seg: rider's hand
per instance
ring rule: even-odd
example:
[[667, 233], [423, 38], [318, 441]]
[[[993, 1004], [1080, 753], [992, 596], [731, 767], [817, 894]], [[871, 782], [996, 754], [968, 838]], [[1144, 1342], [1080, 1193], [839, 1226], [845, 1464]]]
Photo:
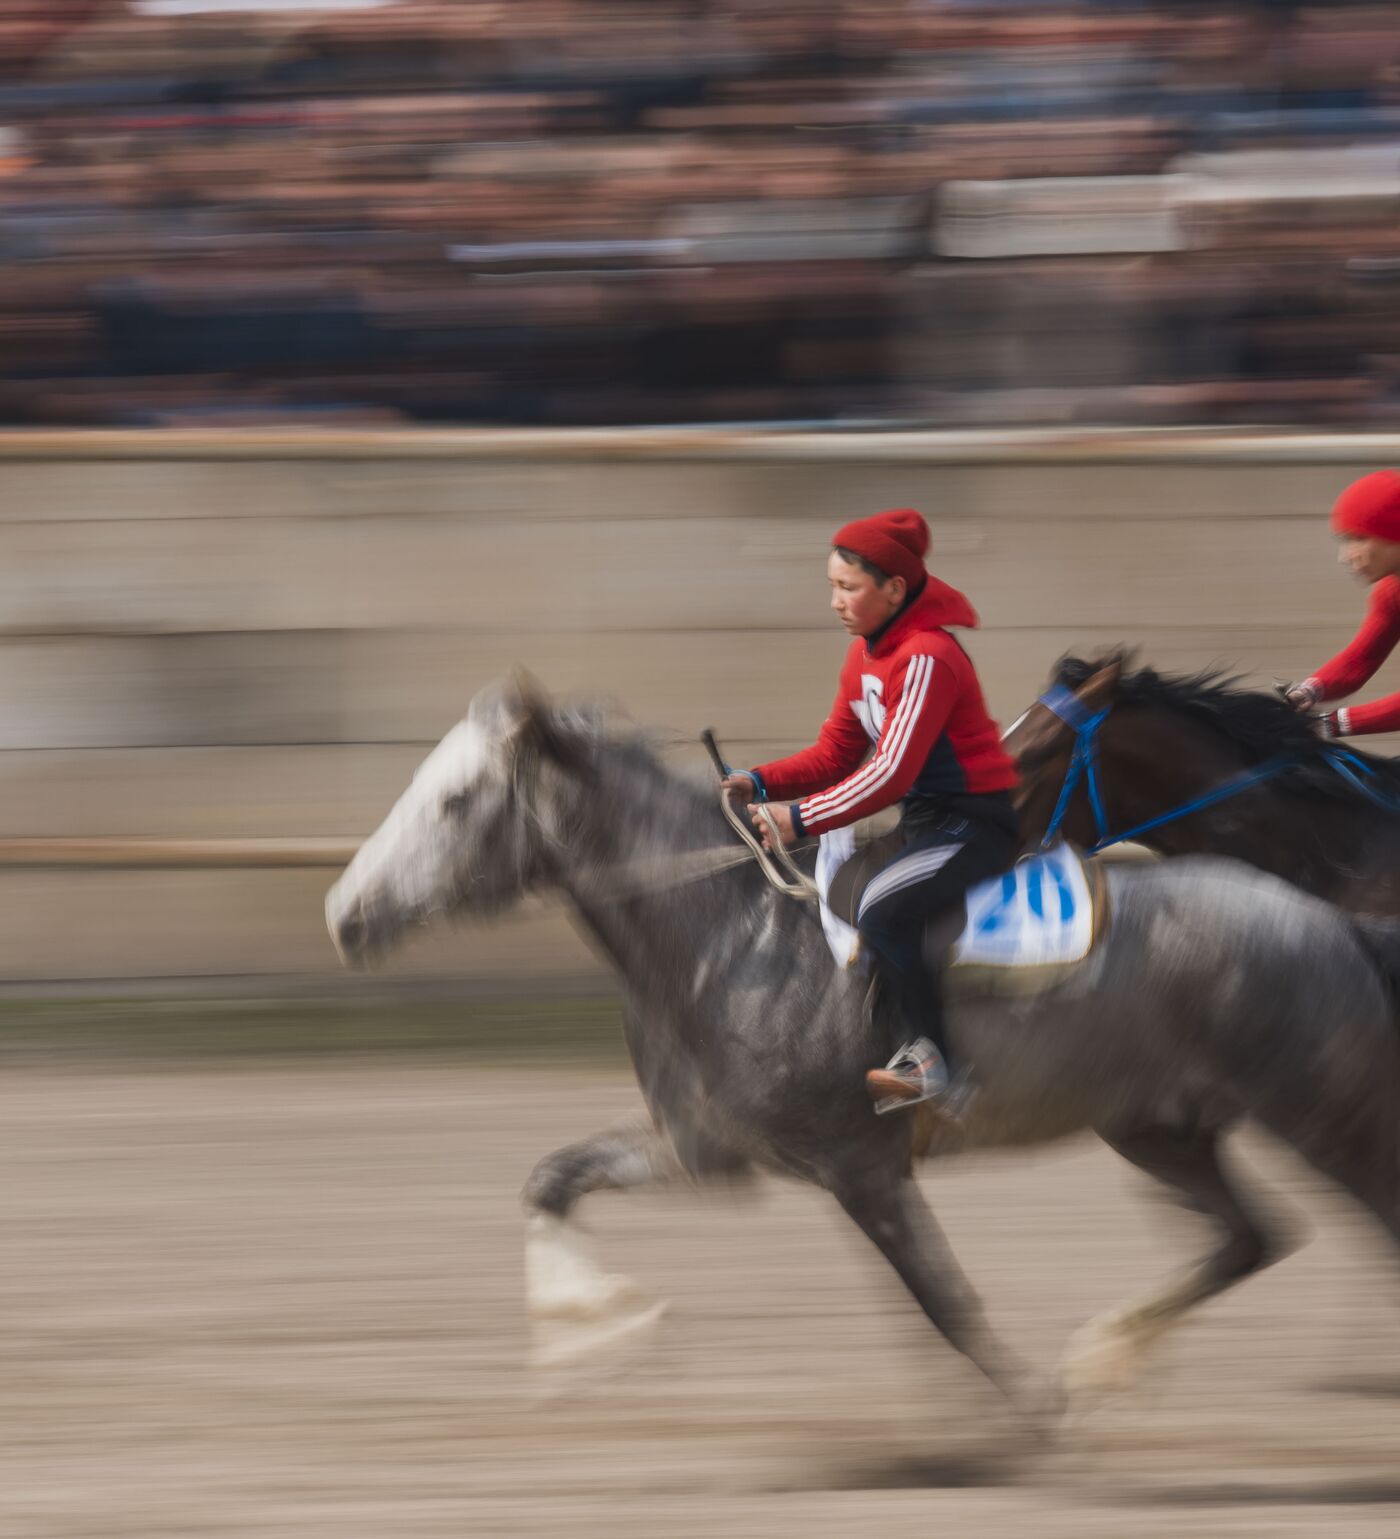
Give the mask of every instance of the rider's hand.
[[743, 771], [731, 771], [721, 782], [722, 793], [737, 805], [748, 805], [757, 793], [757, 784], [751, 775]]
[[791, 805], [782, 803], [765, 804], [761, 809], [758, 804], [750, 805], [747, 809], [754, 827], [759, 834], [766, 849], [773, 850], [772, 827], [763, 813], [769, 814], [777, 828], [782, 844], [789, 847], [797, 842], [797, 835], [793, 825]]
[[1317, 703], [1321, 695], [1321, 687], [1313, 680], [1309, 679], [1289, 685], [1283, 691], [1284, 697], [1293, 708], [1301, 712], [1310, 711]]

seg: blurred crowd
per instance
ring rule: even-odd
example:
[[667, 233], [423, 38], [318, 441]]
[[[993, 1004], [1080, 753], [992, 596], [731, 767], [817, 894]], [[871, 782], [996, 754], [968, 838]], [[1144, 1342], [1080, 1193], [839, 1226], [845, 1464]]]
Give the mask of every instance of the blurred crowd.
[[564, 424], [759, 420], [933, 423], [1272, 421], [1400, 425], [1400, 4], [1116, 0], [126, 0], [0, 0], [0, 420], [12, 423], [232, 423], [273, 419]]

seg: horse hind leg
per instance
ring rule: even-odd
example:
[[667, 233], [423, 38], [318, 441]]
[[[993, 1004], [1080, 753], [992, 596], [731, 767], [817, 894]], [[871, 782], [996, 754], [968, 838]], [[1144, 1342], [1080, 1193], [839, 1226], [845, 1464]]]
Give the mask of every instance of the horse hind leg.
[[1213, 1220], [1224, 1235], [1222, 1243], [1177, 1278], [1149, 1295], [1093, 1319], [1072, 1337], [1061, 1366], [1062, 1387], [1070, 1404], [1081, 1404], [1109, 1393], [1125, 1391], [1137, 1382], [1161, 1339], [1193, 1309], [1286, 1255], [1293, 1247], [1280, 1230], [1266, 1226], [1247, 1203], [1221, 1162], [1221, 1130], [1159, 1127], [1122, 1134], [1101, 1133], [1103, 1140], [1137, 1167], [1169, 1188], [1182, 1205]]
[[671, 1145], [649, 1125], [637, 1121], [599, 1133], [560, 1149], [542, 1159], [527, 1181], [522, 1197], [528, 1213], [525, 1258], [526, 1299], [531, 1326], [531, 1364], [540, 1368], [557, 1367], [599, 1354], [652, 1327], [666, 1308], [625, 1275], [604, 1272], [591, 1237], [571, 1217], [580, 1198], [599, 1190], [624, 1190], [664, 1184], [685, 1173]]
[[1317, 1107], [1294, 1123], [1281, 1117], [1260, 1116], [1267, 1127], [1290, 1145], [1308, 1163], [1371, 1212], [1396, 1246], [1400, 1248], [1400, 1072], [1386, 1073], [1386, 1065], [1377, 1062], [1370, 1070], [1367, 1086], [1339, 1106], [1327, 1105], [1328, 1115], [1320, 1115]]

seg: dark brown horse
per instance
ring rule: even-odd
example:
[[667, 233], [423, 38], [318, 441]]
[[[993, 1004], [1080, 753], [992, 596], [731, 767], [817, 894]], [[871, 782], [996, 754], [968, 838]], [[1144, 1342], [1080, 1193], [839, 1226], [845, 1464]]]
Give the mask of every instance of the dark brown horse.
[[1064, 804], [1062, 830], [1071, 840], [1090, 848], [1107, 832], [1117, 836], [1218, 793], [1220, 799], [1139, 833], [1136, 841], [1165, 854], [1204, 852], [1234, 856], [1355, 912], [1400, 915], [1400, 765], [1346, 747], [1343, 759], [1284, 700], [1213, 672], [1183, 678], [1128, 666], [1123, 655], [1091, 661], [1070, 657], [1060, 661], [1048, 691], [1008, 733], [1007, 744], [1022, 768], [1021, 815], [1028, 842], [1037, 843], [1055, 816], [1077, 742], [1074, 726], [1102, 716], [1091, 736], [1100, 814], [1095, 813], [1088, 772], [1080, 771]]

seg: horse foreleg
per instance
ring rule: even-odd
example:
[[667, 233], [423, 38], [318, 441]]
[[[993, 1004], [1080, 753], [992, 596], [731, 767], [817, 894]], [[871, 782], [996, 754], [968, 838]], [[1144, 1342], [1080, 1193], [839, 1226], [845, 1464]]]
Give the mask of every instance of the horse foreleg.
[[638, 1122], [602, 1132], [553, 1152], [535, 1166], [523, 1194], [528, 1213], [525, 1264], [527, 1303], [533, 1327], [532, 1360], [536, 1366], [551, 1366], [590, 1355], [655, 1323], [665, 1309], [628, 1277], [604, 1272], [598, 1263], [590, 1237], [570, 1218], [573, 1207], [584, 1194], [606, 1189], [620, 1190], [664, 1183], [683, 1173], [671, 1146], [651, 1127]]
[[980, 1300], [958, 1265], [934, 1217], [914, 1180], [906, 1176], [848, 1188], [832, 1188], [843, 1208], [890, 1263], [933, 1325], [1024, 1413], [1037, 1415], [1047, 1408], [1031, 1394], [1032, 1381], [1026, 1370], [1002, 1345], [987, 1325]]
[[1177, 1278], [1151, 1294], [1091, 1320], [1072, 1339], [1062, 1364], [1062, 1385], [1071, 1400], [1129, 1389], [1137, 1380], [1158, 1343], [1190, 1311], [1288, 1253], [1291, 1248], [1281, 1234], [1265, 1226], [1247, 1204], [1221, 1163], [1221, 1132], [1214, 1128], [1191, 1130], [1161, 1127], [1120, 1134], [1102, 1134], [1104, 1141], [1139, 1168], [1171, 1189], [1182, 1205], [1215, 1221], [1225, 1236], [1219, 1246]]

